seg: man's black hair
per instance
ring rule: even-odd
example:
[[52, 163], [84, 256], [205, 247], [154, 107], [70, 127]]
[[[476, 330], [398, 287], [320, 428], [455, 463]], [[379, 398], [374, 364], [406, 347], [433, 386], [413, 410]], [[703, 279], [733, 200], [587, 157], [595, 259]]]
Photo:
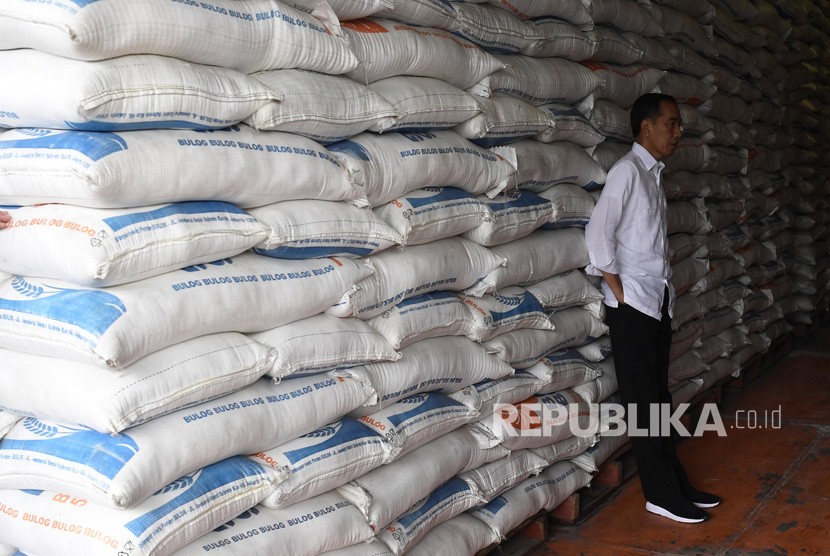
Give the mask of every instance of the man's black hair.
[[660, 116], [660, 104], [664, 101], [669, 101], [676, 104], [676, 100], [672, 96], [659, 93], [646, 93], [637, 99], [631, 109], [630, 114], [630, 120], [632, 132], [635, 138], [640, 134], [642, 120], [647, 119], [654, 120]]

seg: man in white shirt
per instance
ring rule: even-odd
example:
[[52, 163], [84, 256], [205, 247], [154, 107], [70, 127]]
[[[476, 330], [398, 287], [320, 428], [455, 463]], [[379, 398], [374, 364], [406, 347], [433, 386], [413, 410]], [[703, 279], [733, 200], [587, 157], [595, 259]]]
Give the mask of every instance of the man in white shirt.
[[[662, 160], [674, 152], [682, 133], [680, 113], [674, 97], [651, 92], [638, 98], [631, 110], [631, 124], [635, 141], [630, 152], [623, 156], [610, 170], [604, 188], [585, 231], [590, 260], [587, 273], [603, 276], [602, 289], [605, 296], [606, 316], [622, 402], [629, 408], [629, 423], [632, 419], [631, 410], [636, 410], [637, 428], [648, 427], [651, 405], [672, 403], [668, 387], [668, 371], [672, 332], [671, 317], [674, 299], [667, 245], [666, 200], [661, 184]], [[720, 501], [719, 497], [693, 489], [677, 456], [673, 439], [655, 431], [646, 436], [630, 436], [648, 511], [685, 523], [698, 523], [708, 518], [708, 513], [702, 509], [716, 506]]]

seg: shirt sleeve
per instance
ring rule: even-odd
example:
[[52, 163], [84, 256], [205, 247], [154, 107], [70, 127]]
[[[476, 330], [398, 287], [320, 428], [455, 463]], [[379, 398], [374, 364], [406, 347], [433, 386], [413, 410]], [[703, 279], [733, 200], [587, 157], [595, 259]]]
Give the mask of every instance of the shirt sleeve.
[[626, 197], [634, 178], [634, 169], [625, 165], [616, 166], [609, 174], [607, 182], [593, 211], [590, 219], [585, 229], [585, 237], [591, 265], [585, 270], [592, 274], [600, 274], [600, 271], [619, 275], [620, 270], [616, 255], [617, 249], [617, 230], [621, 221]]

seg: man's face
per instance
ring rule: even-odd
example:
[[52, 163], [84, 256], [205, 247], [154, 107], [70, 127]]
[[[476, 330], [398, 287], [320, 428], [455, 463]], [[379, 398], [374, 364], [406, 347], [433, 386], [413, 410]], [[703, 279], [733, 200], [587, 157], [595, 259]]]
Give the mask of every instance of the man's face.
[[682, 123], [679, 110], [675, 102], [664, 101], [660, 102], [660, 115], [654, 120], [646, 119], [642, 121], [640, 142], [652, 155], [657, 160], [670, 156], [675, 150], [682, 133]]

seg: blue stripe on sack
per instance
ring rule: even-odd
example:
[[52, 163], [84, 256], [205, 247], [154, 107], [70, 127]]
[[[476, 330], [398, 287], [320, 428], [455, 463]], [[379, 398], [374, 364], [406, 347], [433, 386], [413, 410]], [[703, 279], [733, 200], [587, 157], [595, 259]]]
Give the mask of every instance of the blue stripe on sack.
[[83, 430], [49, 438], [21, 440], [7, 437], [0, 441], [0, 457], [7, 456], [8, 451], [17, 451], [47, 455], [66, 461], [80, 464], [109, 479], [113, 479], [139, 450], [137, 443], [129, 436], [125, 434], [111, 435], [90, 430]]
[[472, 493], [471, 486], [461, 479], [456, 477], [450, 480], [440, 487], [432, 492], [424, 502], [417, 508], [411, 512], [399, 518], [397, 521], [404, 529], [409, 529], [437, 506], [441, 505], [459, 494], [466, 492]]
[[[510, 195], [510, 200], [506, 201], [485, 201], [486, 205], [494, 212], [520, 207], [551, 205], [551, 201], [526, 190], [521, 190], [517, 196]], [[501, 195], [503, 197], [508, 195]]]
[[438, 300], [442, 300], [450, 298], [458, 299], [454, 292], [442, 290], [439, 291], [423, 294], [410, 298], [404, 300], [397, 304], [398, 309], [427, 302]]
[[141, 212], [134, 212], [104, 219], [103, 221], [115, 232], [138, 223], [164, 219], [177, 214], [189, 214], [229, 213], [247, 215], [247, 212], [230, 203], [218, 201], [185, 201], [164, 206], [153, 210]]
[[[330, 451], [337, 446], [343, 446], [354, 441], [365, 438], [369, 438], [380, 439], [380, 436], [354, 419], [348, 418], [344, 418], [339, 426], [335, 427], [333, 432], [325, 436], [323, 442], [300, 449], [284, 452], [284, 455], [289, 461], [293, 465], [317, 454]], [[306, 437], [324, 434], [331, 427], [325, 427], [303, 437]]]
[[495, 299], [503, 303], [511, 300], [515, 300], [515, 307], [507, 311], [500, 312], [490, 311], [489, 312], [494, 324], [508, 319], [514, 316], [533, 313], [538, 313], [541, 315], [545, 313], [544, 308], [534, 295], [529, 292], [526, 292], [520, 296], [494, 296]]
[[541, 229], [550, 230], [555, 230], [569, 228], [583, 228], [588, 224], [588, 219], [578, 219], [576, 220], [569, 220], [556, 222], [552, 222], [546, 223], [541, 226]]
[[155, 120], [151, 121], [127, 123], [112, 123], [95, 121], [87, 122], [64, 122], [67, 127], [72, 130], [103, 132], [111, 132], [141, 130], [156, 129], [191, 129], [195, 130], [216, 129], [226, 128], [230, 124], [226, 123], [211, 125], [200, 124], [192, 122], [173, 120], [166, 121], [162, 120]]
[[508, 505], [507, 499], [502, 496], [498, 496], [490, 502], [477, 510], [482, 511], [486, 511], [492, 515], [496, 515], [499, 511]]
[[452, 407], [467, 407], [461, 403], [445, 395], [434, 393], [428, 394], [416, 394], [403, 399], [396, 402], [397, 407], [403, 407], [408, 404], [416, 404], [413, 409], [396, 414], [385, 416], [396, 428], [398, 426], [412, 418], [436, 409]]
[[127, 142], [121, 137], [113, 133], [103, 133], [76, 131], [50, 132], [44, 134], [44, 130], [31, 130], [27, 127], [17, 131], [22, 134], [37, 133], [37, 136], [21, 139], [4, 140], [0, 136], [0, 149], [32, 149], [71, 150], [81, 153], [93, 161], [97, 161], [109, 155], [128, 150]]
[[592, 181], [591, 181], [581, 186], [583, 187], [581, 188], [587, 191], [593, 191], [598, 190], [602, 188], [604, 184], [602, 184]]
[[[161, 492], [165, 493], [171, 488], [176, 488], [177, 483], [185, 490], [180, 494], [168, 502], [125, 524], [125, 528], [139, 538], [150, 528], [162, 520], [168, 518], [182, 509], [190, 506], [193, 502], [209, 493], [219, 490], [223, 490], [237, 482], [244, 481], [247, 486], [253, 486], [269, 478], [267, 470], [261, 465], [243, 456], [235, 456], [206, 467], [165, 487]], [[147, 542], [152, 536], [142, 540], [142, 543]], [[240, 496], [237, 491], [232, 496]], [[152, 502], [152, 498], [147, 502]]]
[[528, 133], [524, 133], [516, 135], [493, 137], [486, 137], [474, 139], [470, 139], [471, 142], [483, 148], [491, 148], [491, 147], [507, 145], [523, 139], [527, 139], [535, 136], [543, 131]]
[[50, 291], [43, 289], [51, 287], [45, 284], [41, 287], [31, 283], [18, 275], [11, 280], [11, 287], [18, 293], [30, 299], [14, 299], [0, 298], [0, 309], [15, 313], [34, 315], [43, 318], [76, 326], [97, 337], [102, 335], [128, 310], [120, 298], [103, 290], [83, 289], [54, 288]]
[[411, 197], [403, 196], [401, 199], [409, 203], [413, 208], [418, 209], [433, 204], [437, 204], [445, 201], [474, 198], [472, 194], [455, 187], [444, 187], [442, 188], [425, 188], [420, 191], [435, 191], [435, 194], [427, 197]]
[[350, 255], [358, 257], [366, 256], [373, 253], [375, 249], [365, 248], [336, 246], [326, 247], [293, 247], [282, 246], [271, 249], [253, 248], [256, 253], [273, 258], [300, 260], [338, 256], [346, 257]]

